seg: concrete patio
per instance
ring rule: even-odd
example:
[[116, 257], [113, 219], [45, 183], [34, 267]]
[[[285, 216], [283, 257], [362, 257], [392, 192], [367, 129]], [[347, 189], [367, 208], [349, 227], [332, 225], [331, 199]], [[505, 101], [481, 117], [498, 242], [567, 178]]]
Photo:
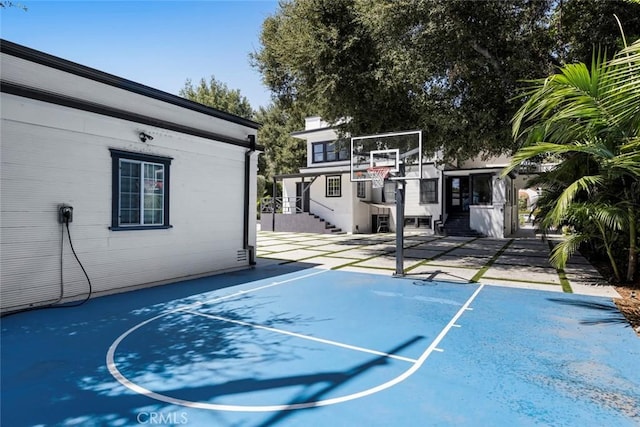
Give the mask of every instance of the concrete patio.
[[[579, 255], [573, 256], [564, 270], [555, 269], [548, 261], [550, 249], [549, 242], [542, 239], [529, 229], [523, 229], [514, 237], [503, 239], [463, 237], [447, 237], [410, 232], [405, 234], [404, 245], [404, 274], [417, 280], [432, 280], [462, 282], [476, 282], [492, 285], [562, 292], [572, 292], [577, 294], [618, 298], [618, 294], [586, 259]], [[395, 233], [338, 235], [258, 231], [258, 263], [273, 262], [303, 262], [328, 269], [391, 275], [395, 272]]]

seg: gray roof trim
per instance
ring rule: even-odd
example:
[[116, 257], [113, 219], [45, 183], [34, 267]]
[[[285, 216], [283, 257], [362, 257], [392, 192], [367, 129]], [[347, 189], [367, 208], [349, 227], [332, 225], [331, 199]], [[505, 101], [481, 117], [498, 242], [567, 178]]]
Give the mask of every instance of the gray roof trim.
[[338, 127], [335, 126], [329, 126], [331, 127], [326, 127], [307, 130], [299, 131], [297, 131], [290, 133], [290, 137], [291, 136], [295, 137], [298, 136], [306, 135], [322, 131], [333, 130], [334, 130]]
[[154, 126], [173, 131], [191, 135], [246, 148], [257, 151], [264, 151], [264, 147], [260, 145], [255, 145], [255, 140], [251, 140], [249, 135], [247, 135], [247, 140], [238, 139], [183, 125], [174, 122], [170, 122], [143, 115], [109, 107], [57, 94], [26, 87], [17, 85], [13, 83], [4, 82], [0, 78], [0, 92], [23, 97], [66, 107], [143, 124]]
[[315, 177], [325, 175], [334, 175], [339, 174], [350, 173], [350, 169], [341, 169], [332, 171], [312, 172], [305, 172], [289, 174], [284, 174], [276, 175], [272, 178], [279, 180], [289, 178]]
[[262, 125], [256, 122], [216, 109], [212, 108], [166, 92], [107, 73], [33, 49], [2, 39], [0, 39], [0, 52], [32, 62], [66, 72], [111, 86], [191, 110], [237, 124], [255, 129], [259, 129]]

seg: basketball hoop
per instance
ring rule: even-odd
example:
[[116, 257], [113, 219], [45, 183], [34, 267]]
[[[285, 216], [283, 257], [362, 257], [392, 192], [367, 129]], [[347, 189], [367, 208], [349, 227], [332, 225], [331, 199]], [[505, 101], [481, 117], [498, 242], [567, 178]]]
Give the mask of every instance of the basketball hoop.
[[390, 167], [371, 167], [366, 169], [371, 179], [372, 184], [372, 188], [380, 188], [384, 187], [384, 180], [388, 175], [391, 169]]

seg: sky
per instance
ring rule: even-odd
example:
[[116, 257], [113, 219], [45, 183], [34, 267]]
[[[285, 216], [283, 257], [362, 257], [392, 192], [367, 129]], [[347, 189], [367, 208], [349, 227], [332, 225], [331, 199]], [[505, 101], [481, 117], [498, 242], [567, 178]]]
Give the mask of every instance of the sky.
[[254, 109], [270, 103], [270, 92], [262, 85], [260, 73], [250, 65], [249, 54], [260, 49], [259, 37], [263, 20], [276, 12], [279, 2], [268, 0], [251, 1], [247, 0], [169, 1], [148, 0], [126, 1], [45, 1], [13, 0], [27, 7], [27, 12], [15, 7], [0, 9], [0, 34], [3, 39], [16, 43], [155, 88], [177, 95], [189, 78], [196, 84], [202, 78], [208, 80], [212, 75], [231, 89], [238, 89], [249, 101]]

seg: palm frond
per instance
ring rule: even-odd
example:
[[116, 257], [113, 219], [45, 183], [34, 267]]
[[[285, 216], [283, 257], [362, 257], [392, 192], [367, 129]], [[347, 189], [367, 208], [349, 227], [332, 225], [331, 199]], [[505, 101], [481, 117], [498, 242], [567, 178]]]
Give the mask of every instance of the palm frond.
[[627, 215], [625, 209], [619, 207], [603, 204], [593, 205], [593, 218], [603, 224], [606, 228], [617, 231], [624, 229], [627, 223]]
[[603, 106], [611, 112], [614, 122], [619, 125], [625, 123], [632, 123], [636, 129], [640, 123], [640, 39], [618, 53], [609, 63], [610, 70], [608, 74], [609, 78], [605, 87], [607, 94], [603, 99]]
[[569, 258], [580, 248], [581, 244], [590, 240], [592, 236], [585, 234], [579, 233], [575, 233], [567, 236], [552, 249], [549, 261], [555, 268], [564, 268]]
[[561, 222], [564, 218], [570, 205], [580, 191], [584, 191], [590, 193], [597, 187], [602, 185], [605, 181], [603, 177], [598, 175], [593, 176], [583, 176], [572, 183], [565, 189], [557, 200], [553, 209], [549, 214], [549, 220], [556, 224]]

